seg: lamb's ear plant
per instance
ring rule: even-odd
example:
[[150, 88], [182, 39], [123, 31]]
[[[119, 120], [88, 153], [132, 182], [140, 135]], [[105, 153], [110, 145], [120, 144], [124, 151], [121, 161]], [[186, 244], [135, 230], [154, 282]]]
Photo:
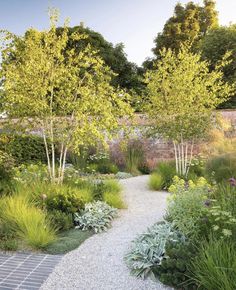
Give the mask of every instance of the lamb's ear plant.
[[105, 231], [110, 227], [112, 219], [114, 219], [117, 215], [117, 210], [104, 202], [100, 201], [96, 201], [96, 202], [89, 203], [85, 205], [85, 209], [80, 213], [76, 213], [74, 218], [75, 222], [77, 225], [76, 227], [83, 230], [92, 230], [96, 233], [101, 233], [99, 232]]
[[176, 231], [175, 231], [172, 224], [167, 222], [155, 224], [151, 227], [144, 233], [137, 238], [133, 243], [131, 250], [124, 258], [126, 262], [128, 267], [131, 269], [131, 273], [136, 276], [144, 279], [148, 276], [154, 277], [154, 270], [162, 261], [165, 256], [165, 248], [167, 241], [179, 241], [180, 237], [183, 241], [185, 238]]

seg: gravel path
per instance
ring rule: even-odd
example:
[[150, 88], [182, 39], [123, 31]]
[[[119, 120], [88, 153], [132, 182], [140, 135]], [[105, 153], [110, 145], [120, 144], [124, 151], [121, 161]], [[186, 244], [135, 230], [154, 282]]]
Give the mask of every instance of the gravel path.
[[157, 221], [161, 219], [165, 211], [167, 194], [163, 192], [154, 192], [147, 189], [148, 176], [139, 176], [120, 181], [124, 188], [124, 196], [129, 209], [120, 211], [120, 216], [113, 223], [113, 227], [104, 233], [95, 235], [87, 240], [77, 249], [64, 256], [60, 263], [56, 267], [54, 271], [43, 285], [40, 290], [59, 290], [66, 289], [71, 290], [73, 289], [84, 290], [163, 290], [167, 288], [160, 284], [148, 279], [144, 281], [131, 276], [123, 260], [124, 255], [128, 250], [133, 239], [139, 234], [143, 232], [150, 226]]

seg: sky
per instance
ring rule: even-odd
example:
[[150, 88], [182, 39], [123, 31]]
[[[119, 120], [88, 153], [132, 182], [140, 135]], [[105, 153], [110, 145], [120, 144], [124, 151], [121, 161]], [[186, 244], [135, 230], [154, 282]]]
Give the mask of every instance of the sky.
[[[153, 56], [151, 50], [154, 45], [153, 41], [158, 32], [161, 32], [167, 19], [172, 16], [174, 7], [178, 0], [0, 0], [0, 29], [6, 29], [17, 34], [23, 34], [27, 28], [32, 27], [39, 29], [46, 29], [48, 26], [48, 18], [47, 11], [49, 6], [59, 8], [61, 15], [60, 23], [62, 24], [66, 18], [70, 18], [70, 25], [73, 26], [79, 25], [81, 21], [90, 28], [100, 33], [110, 42], [114, 44], [123, 42], [125, 46], [125, 51], [129, 60], [141, 65], [145, 58]], [[219, 15], [220, 24], [225, 25], [231, 23], [236, 23], [236, 0], [216, 0], [217, 8]], [[181, 3], [187, 3], [189, 0], [180, 0]], [[192, 2], [203, 4], [201, 0]]]

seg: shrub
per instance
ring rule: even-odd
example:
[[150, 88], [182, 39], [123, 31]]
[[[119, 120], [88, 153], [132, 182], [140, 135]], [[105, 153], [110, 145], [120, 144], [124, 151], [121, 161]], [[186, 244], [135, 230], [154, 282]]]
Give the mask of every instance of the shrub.
[[51, 210], [48, 215], [51, 221], [51, 222], [58, 231], [64, 231], [68, 230], [73, 227], [73, 221], [72, 216], [71, 214], [67, 214], [61, 211], [57, 210]]
[[163, 182], [162, 187], [163, 185], [163, 189], [166, 189], [171, 185], [173, 177], [176, 175], [175, 165], [174, 162], [160, 162], [158, 165], [158, 166], [155, 171], [157, 173], [161, 175]]
[[154, 277], [154, 272], [156, 267], [160, 265], [165, 256], [165, 248], [167, 240], [174, 240], [179, 239], [184, 240], [184, 238], [181, 234], [174, 230], [172, 224], [167, 222], [163, 223], [159, 223], [155, 224], [147, 230], [147, 232], [141, 235], [134, 241], [130, 252], [125, 256], [125, 260], [133, 275], [140, 277], [145, 278], [150, 275]]
[[163, 185], [163, 179], [161, 175], [157, 173], [152, 173], [149, 178], [149, 188], [153, 190], [158, 190], [162, 189]]
[[55, 240], [55, 231], [52, 227], [44, 212], [37, 208], [32, 204], [24, 197], [15, 195], [16, 196], [6, 197], [1, 199], [1, 215], [0, 217], [3, 222], [8, 224], [9, 228], [20, 238], [24, 241], [30, 246], [34, 248], [43, 248]]
[[117, 214], [117, 210], [111, 207], [107, 204], [103, 202], [99, 201], [94, 202], [86, 204], [84, 210], [79, 214], [75, 214], [75, 221], [77, 225], [77, 228], [79, 228], [83, 230], [92, 230], [96, 233], [101, 232], [108, 229], [110, 227], [111, 221]]
[[13, 173], [13, 167], [15, 163], [14, 158], [13, 160], [12, 156], [1, 150], [0, 151], [0, 194], [8, 194], [12, 191], [13, 187], [12, 179]]
[[194, 238], [199, 235], [206, 228], [206, 224], [205, 220], [208, 210], [207, 206], [204, 204], [207, 198], [209, 187], [204, 178], [200, 178], [195, 184], [191, 180], [187, 183], [182, 179], [180, 179], [176, 176], [174, 179], [174, 183], [170, 186], [169, 191], [172, 192], [172, 196], [169, 199], [167, 210], [167, 216], [184, 235], [188, 237]]
[[56, 188], [54, 193], [50, 193], [48, 197], [47, 197], [45, 201], [46, 205], [46, 208], [51, 211], [52, 210], [59, 210], [68, 214], [72, 214], [79, 211], [83, 208], [85, 203], [92, 201], [92, 196], [90, 191], [86, 189], [81, 189], [71, 188], [67, 186], [61, 185]]
[[205, 243], [200, 247], [198, 256], [192, 261], [192, 270], [193, 280], [200, 285], [203, 289], [222, 290], [236, 290], [236, 247], [235, 243], [229, 240], [219, 239], [220, 240], [210, 239], [210, 241]]
[[176, 288], [177, 289], [187, 289], [191, 290], [196, 289], [193, 281], [189, 282], [190, 270], [190, 261], [196, 254], [197, 249], [192, 243], [182, 238], [172, 240], [167, 240], [165, 248], [165, 256], [162, 260], [160, 266], [154, 267], [153, 271], [154, 275], [158, 278], [158, 280], [165, 284]]
[[219, 183], [223, 181], [227, 181], [230, 178], [236, 176], [236, 158], [235, 154], [225, 154], [223, 155], [217, 156], [210, 159], [206, 164], [206, 173], [209, 179], [212, 179]]
[[35, 162], [47, 162], [46, 154], [45, 151], [43, 138], [39, 137], [40, 136], [32, 135], [9, 134], [1, 134], [0, 139], [0, 150], [2, 150], [9, 154], [15, 159], [18, 164], [24, 163]]
[[114, 164], [111, 163], [111, 161], [104, 161], [97, 164], [97, 171], [102, 174], [111, 174], [109, 173], [115, 174], [119, 171], [118, 167]]

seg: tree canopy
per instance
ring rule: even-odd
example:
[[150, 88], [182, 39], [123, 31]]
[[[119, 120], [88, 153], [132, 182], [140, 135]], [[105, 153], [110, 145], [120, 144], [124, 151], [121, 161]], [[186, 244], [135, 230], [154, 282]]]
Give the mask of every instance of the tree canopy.
[[[112, 80], [112, 85], [121, 87], [129, 90], [133, 90], [139, 93], [142, 88], [141, 76], [141, 69], [135, 64], [129, 61], [124, 51], [124, 45], [121, 43], [114, 45], [106, 40], [100, 33], [94, 31], [86, 26], [85, 28], [82, 23], [78, 26], [68, 28], [68, 35], [69, 39], [68, 44], [68, 49], [74, 48], [78, 54], [82, 50], [89, 44], [92, 49], [96, 50], [107, 66], [111, 68], [114, 73]], [[83, 39], [78, 41], [71, 36], [76, 32], [88, 35]], [[63, 28], [59, 28], [57, 30], [60, 34]]]
[[147, 94], [146, 103], [144, 110], [149, 116], [151, 124], [150, 134], [159, 134], [164, 137], [173, 141], [175, 146], [177, 173], [185, 175], [187, 172], [187, 167], [188, 142], [192, 143], [196, 140], [204, 137], [210, 126], [212, 114], [212, 110], [227, 99], [234, 88], [223, 81], [223, 76], [222, 67], [227, 64], [228, 54], [214, 70], [209, 71], [209, 63], [201, 60], [201, 55], [190, 52], [188, 48], [182, 46], [178, 53], [170, 49], [163, 49], [160, 53], [160, 59], [154, 65], [154, 69], [147, 71], [145, 77], [147, 85]]
[[[211, 65], [212, 70], [222, 58], [228, 50], [231, 52], [230, 60], [231, 58], [231, 63], [225, 67], [223, 71], [224, 73], [224, 79], [230, 83], [234, 83], [236, 80], [236, 25], [222, 26], [209, 30], [203, 39], [201, 40], [199, 48], [202, 54], [203, 59], [208, 60]], [[230, 100], [220, 106], [223, 107], [227, 107], [227, 108], [236, 106], [236, 96], [235, 91]]]
[[201, 6], [192, 2], [188, 2], [184, 7], [181, 3], [177, 3], [174, 10], [174, 15], [168, 19], [164, 26], [163, 31], [156, 36], [155, 41], [155, 46], [153, 49], [154, 54], [159, 57], [159, 51], [163, 48], [170, 48], [173, 50], [178, 51], [182, 45], [186, 42], [194, 48], [198, 45], [199, 40], [204, 36], [209, 29], [218, 26], [218, 14], [215, 8], [215, 1], [211, 0], [204, 0], [204, 6]]
[[[3, 109], [8, 115], [9, 119], [14, 118], [24, 126], [39, 131], [44, 138], [48, 162], [48, 169], [51, 180], [61, 182], [63, 178], [66, 157], [68, 148], [78, 149], [80, 145], [93, 144], [98, 141], [105, 142], [119, 126], [119, 118], [130, 115], [132, 111], [128, 102], [129, 96], [122, 90], [111, 85], [113, 73], [93, 48], [89, 44], [77, 53], [74, 48], [68, 49], [68, 43], [72, 39], [78, 43], [87, 37], [77, 30], [69, 38], [68, 27], [65, 23], [62, 33], [58, 34], [56, 27], [58, 15], [56, 11], [51, 11], [51, 24], [49, 30], [43, 31], [31, 29], [21, 38], [7, 32], [4, 35], [4, 41], [2, 49], [2, 64], [0, 72], [4, 94], [1, 100]], [[60, 143], [60, 157], [57, 171], [55, 156], [55, 145]], [[49, 146], [52, 148], [50, 153]], [[15, 127], [15, 119], [13, 124]]]

